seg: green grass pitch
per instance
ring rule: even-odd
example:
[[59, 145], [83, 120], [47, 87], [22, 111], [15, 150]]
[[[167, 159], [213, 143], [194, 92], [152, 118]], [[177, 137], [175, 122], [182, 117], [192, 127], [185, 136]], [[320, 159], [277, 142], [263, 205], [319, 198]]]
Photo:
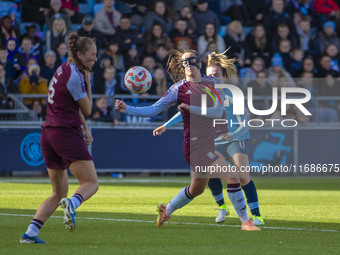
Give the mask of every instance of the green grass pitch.
[[[25, 231], [37, 208], [51, 192], [51, 187], [47, 179], [18, 179], [4, 178], [0, 179], [0, 254], [140, 254], [310, 254], [340, 254], [340, 178], [258, 178], [254, 179], [258, 189], [261, 213], [265, 220], [265, 227], [259, 232], [245, 232], [240, 230], [240, 223], [233, 208], [225, 223], [217, 225], [214, 220], [217, 214], [216, 205], [208, 189], [191, 203], [173, 214], [170, 224], [166, 224], [161, 228], [156, 228], [155, 220], [157, 216], [156, 207], [159, 203], [166, 203], [179, 192], [178, 191], [189, 183], [189, 178], [172, 178], [126, 179], [120, 180], [101, 178], [100, 188], [93, 198], [83, 204], [77, 211], [75, 233], [68, 232], [63, 224], [62, 211], [60, 207], [45, 224], [40, 234], [40, 238], [50, 243], [46, 245], [34, 245], [20, 244], [19, 239]], [[78, 184], [72, 182], [70, 186], [69, 195], [73, 194]], [[226, 199], [228, 205], [231, 209], [231, 203]]]

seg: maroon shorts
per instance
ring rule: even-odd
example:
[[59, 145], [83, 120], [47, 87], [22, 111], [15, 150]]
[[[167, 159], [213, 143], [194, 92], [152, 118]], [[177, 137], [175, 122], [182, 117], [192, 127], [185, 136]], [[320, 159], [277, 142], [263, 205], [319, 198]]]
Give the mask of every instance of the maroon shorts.
[[42, 154], [46, 164], [47, 168], [54, 169], [64, 169], [68, 168], [71, 163], [75, 161], [82, 160], [93, 160], [89, 152], [86, 144], [83, 137], [81, 128], [74, 127], [70, 128], [58, 127], [44, 127], [41, 132], [41, 146]]
[[214, 142], [207, 144], [200, 144], [193, 142], [188, 141], [184, 141], [184, 155], [187, 162], [190, 166], [191, 170], [195, 171], [196, 166], [209, 166], [213, 164], [218, 158], [218, 157], [215, 153], [215, 147]]

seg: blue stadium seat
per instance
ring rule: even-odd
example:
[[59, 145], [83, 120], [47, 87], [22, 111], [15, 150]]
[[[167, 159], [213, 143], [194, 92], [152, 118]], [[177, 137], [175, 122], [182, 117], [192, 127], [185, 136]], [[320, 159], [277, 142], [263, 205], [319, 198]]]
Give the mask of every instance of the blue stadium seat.
[[82, 27], [82, 24], [79, 24], [76, 23], [72, 24], [72, 32], [76, 32], [78, 30]]
[[248, 27], [244, 26], [243, 28], [243, 32], [244, 32], [246, 36], [252, 31], [254, 30], [254, 27]]
[[218, 33], [219, 36], [224, 37], [225, 36], [225, 32], [227, 25], [222, 25], [219, 32]]
[[89, 5], [90, 4], [80, 4], [78, 5], [79, 9], [79, 13], [86, 14], [92, 14], [92, 11]]
[[102, 3], [98, 3], [94, 5], [94, 16], [96, 16], [96, 15], [104, 6], [104, 4]]
[[0, 1], [0, 17], [7, 15], [8, 11], [11, 7], [15, 7], [13, 8], [17, 9], [17, 4], [13, 3], [15, 2], [7, 1]]

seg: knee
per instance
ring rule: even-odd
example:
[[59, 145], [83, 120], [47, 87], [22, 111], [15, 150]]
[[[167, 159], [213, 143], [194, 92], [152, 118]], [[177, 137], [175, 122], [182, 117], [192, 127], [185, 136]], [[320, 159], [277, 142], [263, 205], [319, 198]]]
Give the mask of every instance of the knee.
[[57, 201], [58, 202], [63, 198], [67, 196], [67, 192], [54, 192], [51, 197], [52, 199]]
[[89, 182], [92, 187], [94, 192], [92, 193], [96, 193], [98, 191], [99, 187], [99, 183], [98, 179], [96, 179], [89, 181]]
[[191, 190], [189, 191], [191, 196], [194, 197], [201, 195], [204, 191], [205, 190], [205, 186], [204, 188], [202, 187], [197, 187], [193, 189], [189, 189]]
[[242, 178], [238, 179], [240, 180], [240, 185], [243, 186], [247, 185], [250, 181], [252, 179], [248, 178]]
[[235, 184], [240, 183], [240, 179], [237, 177], [230, 177], [232, 178], [228, 178], [227, 183], [228, 184]]

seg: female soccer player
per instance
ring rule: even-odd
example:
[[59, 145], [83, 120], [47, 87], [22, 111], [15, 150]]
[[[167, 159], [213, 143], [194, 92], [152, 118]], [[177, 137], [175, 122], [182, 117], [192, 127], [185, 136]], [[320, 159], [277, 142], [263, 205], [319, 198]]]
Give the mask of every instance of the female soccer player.
[[[92, 143], [93, 139], [90, 133], [84, 117], [90, 115], [92, 107], [92, 96], [89, 72], [97, 60], [96, 55], [97, 50], [94, 40], [84, 37], [80, 37], [75, 33], [70, 33], [68, 40], [70, 60], [61, 65], [57, 70], [52, 78], [49, 88], [47, 115], [46, 120], [42, 126], [41, 139], [42, 154], [46, 163], [53, 190], [53, 194], [42, 203], [38, 209], [26, 232], [22, 236], [20, 243], [47, 243], [38, 237], [41, 227], [57, 208], [59, 203], [64, 211], [66, 228], [72, 232], [75, 228], [75, 211], [83, 202], [91, 197], [98, 189], [98, 181], [97, 176], [92, 158], [88, 151], [87, 146]], [[70, 199], [66, 198], [68, 191], [68, 177], [66, 169], [67, 167], [78, 180], [80, 185], [77, 189], [75, 193]]]
[[[249, 172], [240, 173], [241, 166], [249, 166], [249, 161], [247, 153], [247, 142], [250, 137], [249, 130], [247, 124], [247, 119], [245, 115], [233, 115], [233, 103], [231, 91], [226, 89], [224, 90], [226, 96], [224, 105], [228, 121], [228, 130], [229, 132], [225, 139], [217, 138], [215, 141], [215, 148], [219, 156], [230, 162], [236, 168], [239, 173], [239, 177], [242, 188], [244, 191], [247, 199], [247, 203], [253, 215], [253, 223], [256, 225], [262, 225], [264, 222], [260, 214], [256, 187], [253, 181], [251, 180]], [[225, 84], [231, 83], [233, 84], [237, 83], [236, 72], [236, 68], [234, 64], [235, 59], [228, 59], [224, 52], [219, 54], [214, 52], [208, 55], [208, 62], [206, 71], [207, 75], [219, 78]], [[208, 185], [216, 202], [220, 208], [219, 213], [215, 221], [219, 223], [224, 221], [225, 217], [228, 213], [228, 209], [225, 204], [222, 189], [221, 179], [214, 178], [209, 181]], [[153, 132], [154, 135], [160, 135], [165, 132], [167, 128], [176, 123], [182, 121], [181, 113], [177, 113], [173, 118], [163, 125], [157, 128]], [[239, 124], [237, 123], [245, 123], [245, 125]]]
[[[221, 118], [223, 114], [223, 104], [218, 104], [214, 107], [210, 107], [211, 101], [209, 101], [209, 106], [206, 117], [201, 115], [200, 101], [202, 92], [208, 85], [211, 90], [214, 83], [221, 83], [213, 77], [206, 77], [202, 78], [200, 71], [201, 63], [197, 52], [192, 50], [182, 53], [176, 50], [173, 50], [169, 52], [170, 58], [168, 62], [168, 70], [173, 80], [178, 80], [179, 77], [184, 75], [186, 79], [183, 79], [173, 85], [162, 98], [152, 105], [147, 107], [135, 107], [127, 106], [122, 100], [116, 100], [115, 106], [117, 110], [129, 114], [143, 116], [153, 116], [164, 110], [177, 102], [183, 118], [184, 126], [184, 152], [186, 161], [191, 165], [192, 172], [190, 185], [182, 189], [175, 198], [173, 198], [167, 206], [163, 204], [159, 206], [159, 214], [156, 226], [161, 227], [174, 211], [186, 205], [203, 192], [209, 180], [209, 175], [204, 175], [195, 170], [197, 166], [216, 166], [227, 167], [226, 161], [215, 154], [214, 141], [216, 131], [213, 127], [213, 118]], [[242, 230], [252, 231], [259, 230], [249, 219], [246, 211], [246, 207], [242, 191], [241, 190], [237, 173], [228, 173], [228, 175], [221, 177], [228, 182], [227, 189], [233, 205], [242, 223]], [[222, 90], [218, 90], [219, 97], [225, 98]]]

